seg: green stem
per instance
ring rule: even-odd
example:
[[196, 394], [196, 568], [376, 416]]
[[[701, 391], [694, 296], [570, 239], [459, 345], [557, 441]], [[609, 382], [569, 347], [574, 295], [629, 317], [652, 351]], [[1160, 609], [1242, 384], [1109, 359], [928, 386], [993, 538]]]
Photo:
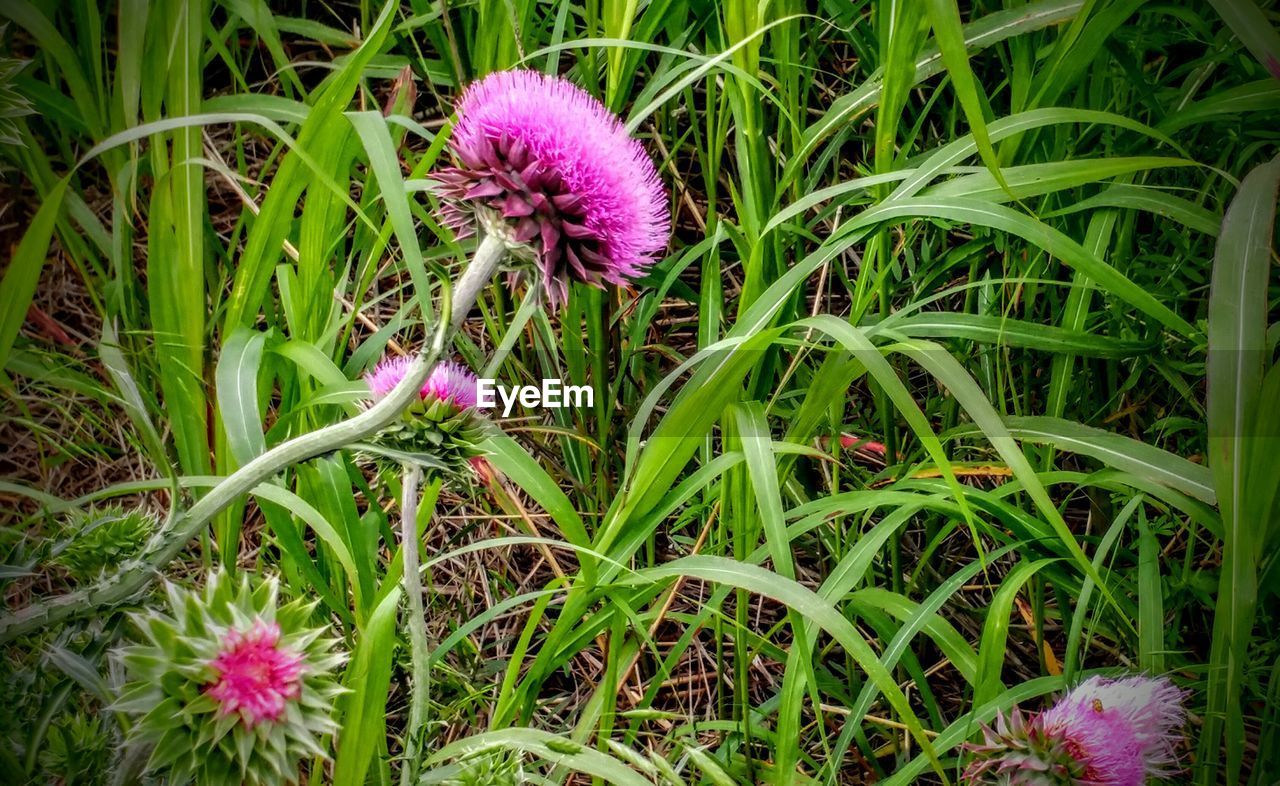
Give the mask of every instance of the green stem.
[[446, 292], [439, 323], [429, 345], [415, 357], [401, 382], [384, 398], [353, 417], [286, 441], [255, 458], [217, 484], [185, 512], [175, 514], [151, 540], [143, 556], [123, 564], [119, 571], [82, 590], [32, 604], [11, 615], [0, 616], [0, 644], [63, 621], [85, 617], [102, 608], [119, 605], [141, 594], [194, 537], [202, 533], [211, 519], [241, 497], [291, 465], [342, 448], [374, 434], [395, 420], [416, 397], [425, 379], [474, 304], [479, 293], [506, 255], [505, 244], [495, 237], [485, 236], [455, 285], [453, 298]]
[[417, 512], [420, 482], [422, 478], [421, 468], [412, 464], [404, 464], [402, 479], [401, 526], [401, 551], [403, 562], [402, 584], [407, 600], [407, 627], [410, 635], [412, 677], [410, 714], [405, 733], [404, 761], [400, 775], [401, 786], [409, 786], [415, 781], [429, 700], [430, 670], [428, 662], [429, 644], [425, 621], [425, 613], [420, 575], [419, 544], [417, 528]]

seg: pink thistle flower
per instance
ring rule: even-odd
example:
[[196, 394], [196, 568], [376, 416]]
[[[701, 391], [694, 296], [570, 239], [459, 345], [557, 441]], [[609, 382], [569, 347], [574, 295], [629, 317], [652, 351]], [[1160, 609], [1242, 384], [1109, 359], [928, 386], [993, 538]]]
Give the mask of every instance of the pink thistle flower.
[[219, 714], [224, 716], [238, 713], [247, 727], [251, 729], [264, 722], [277, 721], [282, 717], [287, 702], [299, 699], [303, 672], [303, 656], [280, 646], [281, 631], [278, 624], [257, 619], [247, 632], [231, 629], [223, 638], [220, 651], [209, 665], [216, 675], [215, 680], [207, 686], [207, 693], [220, 704]]
[[395, 356], [386, 358], [379, 362], [372, 371], [365, 375], [365, 380], [373, 394], [375, 399], [380, 399], [389, 394], [404, 377], [412, 361], [412, 357], [404, 356]]
[[1105, 772], [1101, 765], [1116, 757], [1128, 762], [1133, 751], [1136, 758], [1137, 775], [1133, 781], [1097, 778], [1100, 783], [1141, 785], [1147, 777], [1165, 777], [1176, 765], [1176, 745], [1186, 716], [1182, 703], [1185, 694], [1165, 677], [1151, 678], [1139, 675], [1115, 680], [1094, 676], [1077, 686], [1042, 716], [1045, 732], [1052, 735], [1059, 734], [1080, 749], [1082, 755], [1077, 758]]
[[[459, 363], [446, 361], [435, 366], [420, 390], [420, 398], [451, 402], [459, 410], [468, 409], [475, 406], [477, 401], [477, 377]], [[364, 376], [376, 400], [385, 397], [404, 378], [413, 358], [398, 356], [384, 359], [372, 371]]]
[[1026, 718], [1015, 708], [1009, 715], [998, 718], [995, 730], [984, 727], [984, 744], [965, 746], [976, 755], [961, 780], [969, 784], [1001, 783], [1011, 786], [1051, 783], [1073, 786], [1142, 786], [1151, 778], [1165, 778], [1176, 770], [1176, 747], [1186, 715], [1182, 703], [1186, 694], [1166, 679], [1135, 676], [1116, 680], [1094, 676], [1079, 685], [1047, 711]]
[[1270, 74], [1280, 80], [1280, 58], [1278, 58], [1273, 54], [1268, 54], [1266, 62], [1266, 67]]
[[450, 402], [460, 410], [468, 409], [477, 406], [477, 377], [462, 365], [451, 361], [439, 363], [428, 377], [421, 391], [423, 398], [434, 398], [440, 401]]
[[446, 200], [445, 222], [464, 236], [474, 233], [477, 221], [486, 232], [499, 234], [512, 247], [531, 256], [539, 270], [544, 289], [553, 308], [565, 300], [570, 279], [601, 287], [606, 282], [621, 285], [640, 276], [665, 246], [671, 222], [665, 193], [651, 158], [612, 113], [590, 95], [566, 80], [523, 69], [493, 73], [468, 88], [457, 106], [458, 117], [450, 143], [457, 165], [437, 171], [438, 193]]

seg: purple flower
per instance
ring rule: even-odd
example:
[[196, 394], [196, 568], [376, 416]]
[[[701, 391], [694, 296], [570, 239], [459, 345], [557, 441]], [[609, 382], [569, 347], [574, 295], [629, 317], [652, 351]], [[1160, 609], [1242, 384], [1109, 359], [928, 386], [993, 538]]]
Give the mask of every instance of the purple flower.
[[1186, 694], [1167, 679], [1135, 676], [1116, 680], [1094, 676], [1077, 686], [1049, 710], [1026, 718], [1015, 708], [1009, 715], [998, 718], [996, 729], [984, 728], [984, 744], [967, 746], [976, 756], [964, 773], [963, 782], [970, 784], [1001, 784], [1008, 786], [1059, 784], [1066, 786], [1142, 786], [1150, 779], [1170, 776], [1176, 769], [1176, 747], [1186, 715], [1182, 703]]
[[606, 282], [622, 285], [640, 276], [666, 244], [670, 222], [665, 193], [652, 161], [643, 148], [601, 103], [568, 81], [531, 71], [519, 70], [493, 73], [468, 88], [457, 106], [458, 119], [450, 143], [457, 165], [437, 171], [438, 192], [446, 201], [444, 220], [463, 237], [474, 232], [477, 222], [487, 232], [500, 235], [517, 254], [530, 258], [538, 269], [544, 289], [553, 308], [565, 300], [570, 279], [601, 287]]
[[477, 405], [477, 377], [459, 363], [448, 361], [438, 364], [428, 377], [420, 393], [424, 399], [433, 398], [442, 401], [450, 401], [459, 409], [468, 409]]
[[1162, 777], [1170, 773], [1176, 764], [1175, 748], [1186, 714], [1182, 704], [1185, 694], [1165, 677], [1155, 678], [1135, 676], [1115, 680], [1094, 676], [1077, 686], [1042, 716], [1045, 732], [1051, 735], [1060, 734], [1077, 747], [1099, 769], [1116, 757], [1128, 762], [1129, 750], [1135, 751], [1137, 776], [1132, 780], [1099, 780], [1104, 783], [1141, 785], [1147, 777]]
[[404, 377], [413, 358], [406, 356], [397, 356], [384, 359], [378, 363], [373, 370], [365, 375], [365, 380], [373, 394], [375, 400], [385, 397]]
[[[446, 360], [435, 367], [420, 390], [420, 398], [451, 402], [459, 411], [475, 407], [477, 400], [477, 377], [459, 363]], [[364, 376], [376, 400], [385, 397], [404, 377], [412, 361], [412, 357], [392, 357], [383, 360], [370, 372]]]

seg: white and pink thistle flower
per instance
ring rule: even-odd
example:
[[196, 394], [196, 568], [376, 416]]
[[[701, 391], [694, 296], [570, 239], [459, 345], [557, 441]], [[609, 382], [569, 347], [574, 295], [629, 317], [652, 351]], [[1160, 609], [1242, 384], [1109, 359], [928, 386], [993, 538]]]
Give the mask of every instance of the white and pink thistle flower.
[[642, 275], [665, 246], [670, 229], [670, 214], [665, 192], [651, 158], [612, 112], [591, 95], [564, 79], [526, 70], [496, 72], [469, 86], [459, 102], [450, 144], [457, 165], [437, 170], [438, 192], [446, 202], [442, 220], [464, 237], [474, 233], [478, 224], [487, 233], [499, 235], [516, 254], [531, 257], [552, 308], [565, 301], [570, 279], [600, 287], [606, 282], [623, 285]]
[[[477, 377], [462, 365], [451, 360], [437, 364], [418, 392], [422, 400], [435, 400], [448, 403], [459, 410], [474, 408], [477, 402]], [[412, 361], [412, 357], [398, 356], [384, 359], [364, 376], [375, 400], [385, 397], [404, 377]]]
[[238, 714], [249, 729], [267, 721], [278, 721], [284, 713], [287, 702], [298, 700], [300, 694], [304, 663], [303, 656], [282, 645], [280, 626], [276, 623], [257, 619], [247, 631], [229, 630], [223, 638], [221, 649], [209, 664], [217, 678], [207, 686], [207, 693], [219, 703], [219, 715]]
[[1133, 676], [1115, 680], [1094, 676], [1074, 688], [1049, 710], [1026, 717], [1015, 708], [1009, 715], [998, 718], [996, 728], [984, 728], [984, 744], [967, 746], [976, 756], [964, 773], [964, 784], [1000, 784], [1004, 786], [1143, 786], [1149, 780], [1170, 777], [1177, 769], [1176, 749], [1186, 717], [1183, 702], [1187, 694], [1164, 677]]
[[1137, 752], [1141, 773], [1136, 783], [1142, 783], [1145, 777], [1164, 777], [1172, 773], [1177, 764], [1176, 747], [1186, 715], [1183, 703], [1186, 693], [1172, 684], [1167, 677], [1151, 678], [1139, 675], [1115, 680], [1094, 676], [1077, 686], [1042, 717], [1047, 734], [1060, 733], [1069, 740], [1076, 740], [1082, 751], [1095, 751], [1095, 757], [1101, 757], [1108, 750], [1107, 731], [1121, 729], [1118, 738], [1131, 741]]

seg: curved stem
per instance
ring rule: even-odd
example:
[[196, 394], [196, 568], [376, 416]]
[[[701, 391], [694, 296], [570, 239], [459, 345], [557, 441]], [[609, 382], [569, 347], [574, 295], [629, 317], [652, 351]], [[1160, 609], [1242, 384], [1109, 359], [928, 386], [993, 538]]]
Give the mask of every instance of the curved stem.
[[422, 473], [418, 465], [404, 464], [402, 476], [401, 529], [401, 551], [403, 562], [402, 584], [407, 601], [407, 626], [410, 638], [412, 678], [410, 714], [404, 737], [404, 760], [400, 775], [401, 786], [410, 786], [415, 781], [429, 700], [430, 670], [428, 662], [429, 647], [420, 574], [419, 541], [417, 530], [417, 507]]
[[415, 357], [401, 382], [385, 397], [356, 416], [286, 441], [255, 458], [217, 484], [185, 512], [177, 515], [153, 537], [143, 555], [122, 565], [118, 571], [89, 587], [45, 601], [34, 603], [10, 615], [0, 616], [0, 644], [62, 621], [84, 617], [103, 607], [118, 605], [142, 593], [159, 574], [213, 518], [240, 497], [292, 464], [333, 451], [372, 435], [396, 419], [415, 397], [446, 346], [471, 309], [483, 286], [492, 276], [507, 253], [504, 244], [494, 236], [483, 237], [470, 263], [458, 278], [453, 298], [446, 296], [439, 322], [429, 345]]

